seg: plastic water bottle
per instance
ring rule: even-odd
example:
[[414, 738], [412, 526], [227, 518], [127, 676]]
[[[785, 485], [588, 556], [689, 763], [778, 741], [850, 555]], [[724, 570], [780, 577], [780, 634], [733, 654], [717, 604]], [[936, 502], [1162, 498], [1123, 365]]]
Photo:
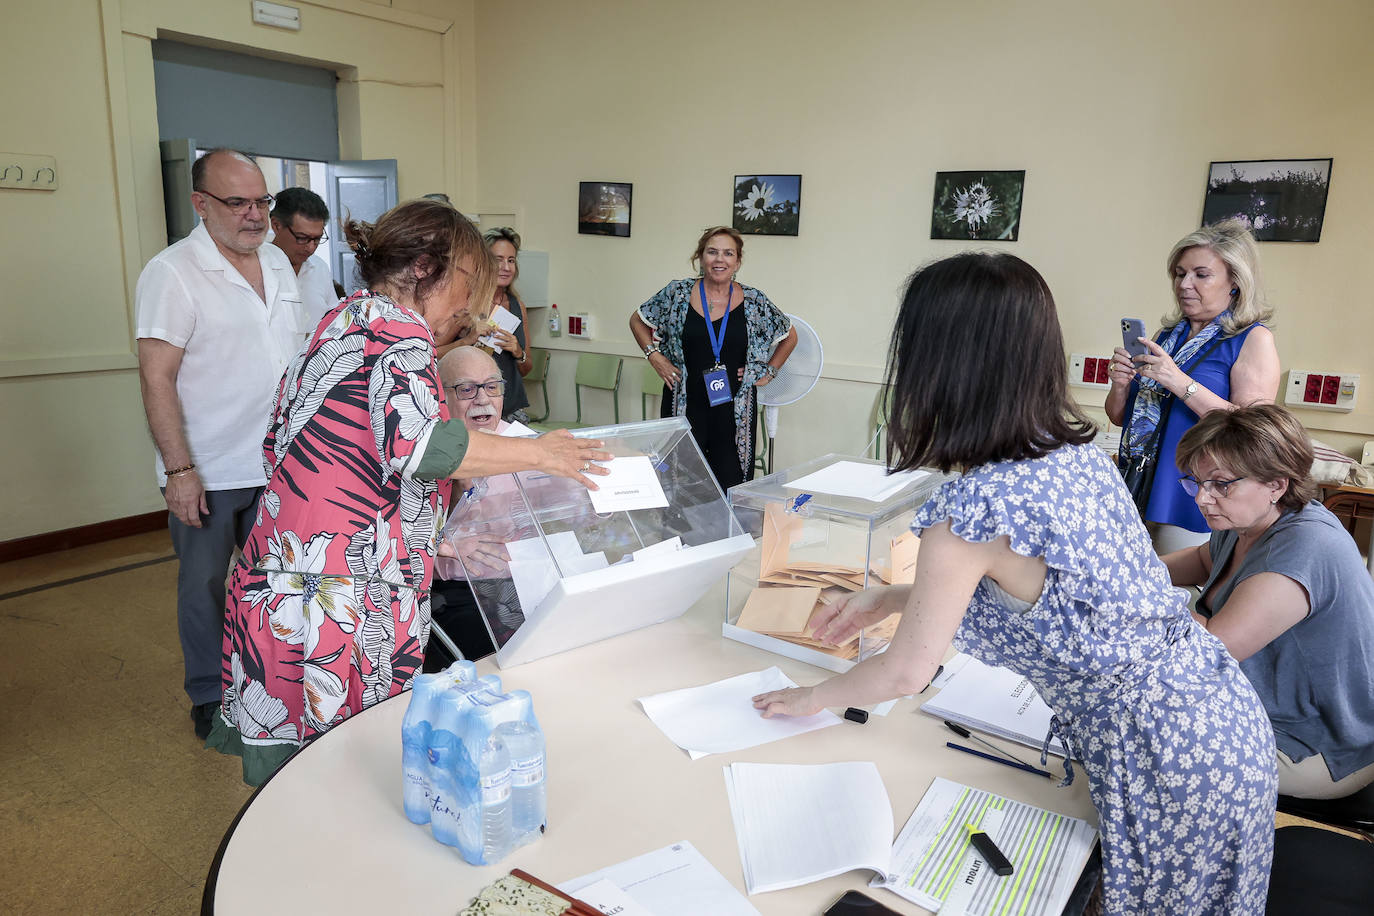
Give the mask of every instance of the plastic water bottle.
[[511, 776], [510, 757], [506, 744], [498, 734], [492, 734], [483, 745], [480, 760], [480, 802], [482, 841], [482, 861], [488, 865], [499, 861], [512, 849], [511, 808]]
[[437, 700], [448, 684], [442, 673], [418, 676], [414, 679], [409, 704], [402, 724], [403, 808], [409, 820], [417, 824], [430, 823], [433, 786], [430, 778], [428, 757]]
[[462, 770], [465, 764], [470, 768], [471, 763], [460, 737], [464, 712], [462, 696], [450, 683], [436, 701], [436, 713], [427, 750], [427, 759], [431, 790], [431, 830], [436, 840], [449, 846], [459, 846], [463, 811]]
[[546, 765], [544, 737], [538, 725], [522, 720], [499, 724], [494, 733], [503, 739], [509, 752], [511, 761], [511, 798], [513, 838], [515, 845], [522, 845], [538, 837], [546, 824]]

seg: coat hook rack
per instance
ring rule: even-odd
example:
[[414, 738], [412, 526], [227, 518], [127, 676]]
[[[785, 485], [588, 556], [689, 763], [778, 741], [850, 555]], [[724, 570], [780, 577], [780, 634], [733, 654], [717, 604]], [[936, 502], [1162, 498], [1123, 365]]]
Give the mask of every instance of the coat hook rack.
[[0, 190], [7, 189], [45, 191], [55, 191], [58, 186], [58, 176], [55, 158], [51, 156], [31, 154], [0, 152]]

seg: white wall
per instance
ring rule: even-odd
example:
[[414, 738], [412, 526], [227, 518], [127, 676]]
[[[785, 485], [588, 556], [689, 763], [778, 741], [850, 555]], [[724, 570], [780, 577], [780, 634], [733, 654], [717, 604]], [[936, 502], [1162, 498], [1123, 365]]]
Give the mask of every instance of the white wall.
[[[825, 451], [860, 451], [899, 288], [914, 266], [969, 245], [928, 239], [935, 171], [1008, 167], [1027, 171], [1020, 242], [987, 245], [1022, 256], [1042, 270], [1057, 296], [1068, 350], [1105, 355], [1119, 338], [1118, 318], [1139, 315], [1154, 327], [1172, 302], [1162, 260], [1175, 240], [1198, 225], [1209, 161], [1244, 158], [1335, 157], [1322, 242], [1262, 246], [1283, 366], [1363, 375], [1367, 387], [1354, 414], [1299, 413], [1318, 436], [1352, 452], [1374, 431], [1371, 280], [1362, 207], [1374, 200], [1374, 60], [1365, 47], [1374, 27], [1374, 3], [1324, 0], [1299, 6], [1281, 0], [1135, 3], [1047, 0], [1035, 2], [702, 0], [692, 3], [481, 1], [477, 4], [477, 208], [517, 211], [527, 245], [550, 251], [550, 293], [563, 312], [588, 311], [599, 323], [597, 341], [555, 341], [556, 413], [571, 415], [572, 350], [636, 354], [625, 322], [630, 311], [670, 279], [688, 275], [687, 259], [703, 226], [729, 222], [732, 177], [749, 172], [804, 174], [799, 238], [748, 238], [741, 278], [816, 326], [826, 346], [827, 375], [802, 408], [785, 411], [777, 458], [784, 465]], [[576, 182], [592, 179], [634, 182], [633, 236], [626, 240], [576, 234]], [[638, 417], [638, 364], [627, 362], [626, 415]], [[1074, 389], [1099, 416], [1102, 391]]]

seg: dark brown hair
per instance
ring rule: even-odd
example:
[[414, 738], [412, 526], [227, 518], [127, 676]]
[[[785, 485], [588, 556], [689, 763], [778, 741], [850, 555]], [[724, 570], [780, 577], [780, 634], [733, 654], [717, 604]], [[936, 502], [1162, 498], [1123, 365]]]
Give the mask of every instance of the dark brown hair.
[[1178, 467], [1193, 475], [1202, 459], [1208, 457], [1237, 475], [1264, 483], [1285, 480], [1289, 484], [1277, 503], [1281, 511], [1299, 510], [1317, 496], [1317, 486], [1309, 477], [1315, 454], [1308, 435], [1300, 422], [1281, 405], [1262, 403], [1229, 411], [1222, 409], [1210, 411], [1181, 437], [1175, 452]]
[[723, 234], [731, 238], [735, 243], [738, 260], [742, 265], [744, 241], [740, 232], [731, 227], [725, 226], [714, 226], [706, 229], [700, 237], [690, 261], [694, 269], [699, 269], [700, 261], [704, 255], [707, 244], [712, 237]]
[[[489, 303], [494, 292], [495, 276], [492, 260], [480, 235], [470, 220], [448, 203], [422, 198], [403, 203], [384, 214], [373, 224], [348, 218], [343, 221], [344, 237], [356, 256], [356, 271], [359, 281], [371, 290], [379, 283], [410, 291], [417, 300], [423, 300], [432, 289], [441, 284], [463, 259], [470, 258], [474, 266], [469, 283], [469, 302], [478, 305]], [[415, 266], [430, 272], [418, 281], [414, 275]]]
[[1096, 428], [1068, 396], [1066, 362], [1053, 297], [1043, 278], [1027, 263], [1009, 254], [965, 253], [922, 266], [909, 279], [891, 340], [886, 378], [892, 392], [887, 462], [896, 471], [931, 465], [943, 471], [972, 468], [989, 462], [1040, 457], [1060, 445], [1091, 442]]

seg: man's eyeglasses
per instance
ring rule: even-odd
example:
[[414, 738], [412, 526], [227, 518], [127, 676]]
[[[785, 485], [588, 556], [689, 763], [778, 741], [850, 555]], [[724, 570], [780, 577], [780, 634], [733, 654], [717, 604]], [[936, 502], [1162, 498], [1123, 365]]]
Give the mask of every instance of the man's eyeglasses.
[[1244, 476], [1226, 480], [1209, 479], [1200, 481], [1190, 475], [1186, 475], [1180, 478], [1180, 485], [1191, 498], [1195, 498], [1202, 489], [1214, 496], [1228, 497], [1231, 486], [1240, 481], [1246, 479]]
[[225, 206], [236, 215], [242, 216], [248, 212], [255, 204], [261, 212], [266, 213], [270, 210], [275, 198], [270, 194], [260, 198], [253, 199], [238, 197], [222, 198], [210, 192], [202, 190], [198, 192], [214, 199]]
[[479, 388], [485, 391], [489, 397], [494, 398], [503, 395], [505, 387], [505, 380], [492, 380], [482, 383], [469, 382], [465, 381], [445, 387], [454, 391], [460, 401], [473, 400], [476, 396]]
[[329, 239], [327, 231], [322, 231], [320, 235], [316, 236], [312, 236], [298, 233], [293, 229], [288, 228], [287, 231], [295, 240], [298, 244], [303, 245], [318, 244]]

